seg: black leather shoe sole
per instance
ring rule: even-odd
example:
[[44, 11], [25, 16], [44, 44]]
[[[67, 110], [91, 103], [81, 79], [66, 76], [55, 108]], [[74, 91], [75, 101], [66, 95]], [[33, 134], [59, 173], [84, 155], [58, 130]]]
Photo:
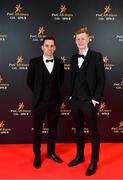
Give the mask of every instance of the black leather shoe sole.
[[78, 161], [74, 162], [76, 161], [72, 161], [66, 165], [70, 166], [69, 167], [77, 166], [79, 164], [84, 162], [84, 159]]
[[90, 176], [94, 174], [95, 174], [96, 170], [90, 170], [92, 171], [87, 171], [86, 174], [86, 176]]
[[94, 164], [90, 165], [89, 166], [86, 172], [86, 176], [90, 176], [94, 174], [95, 174], [95, 173], [97, 169], [97, 164], [92, 165]]

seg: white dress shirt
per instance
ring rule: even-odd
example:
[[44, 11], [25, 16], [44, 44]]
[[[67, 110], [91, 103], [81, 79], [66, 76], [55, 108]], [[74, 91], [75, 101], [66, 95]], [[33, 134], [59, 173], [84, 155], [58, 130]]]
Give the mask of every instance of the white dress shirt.
[[[54, 65], [54, 61], [52, 62], [46, 62], [47, 58], [48, 59], [44, 54], [43, 56], [43, 61], [47, 69], [50, 74], [52, 73]], [[54, 59], [54, 57], [50, 58], [53, 59]]]
[[[84, 61], [84, 59], [82, 57], [78, 57], [78, 66], [80, 69], [82, 65]], [[88, 47], [83, 53], [84, 56], [86, 56], [88, 51]]]

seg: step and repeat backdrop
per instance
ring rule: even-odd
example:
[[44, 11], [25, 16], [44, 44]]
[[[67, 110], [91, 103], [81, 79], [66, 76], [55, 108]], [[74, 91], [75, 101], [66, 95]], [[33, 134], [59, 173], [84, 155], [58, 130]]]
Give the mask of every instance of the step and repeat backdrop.
[[[105, 103], [101, 104], [98, 113], [98, 124], [102, 142], [123, 142], [123, 8], [123, 0], [114, 0], [110, 1], [96, 0], [46, 0], [38, 1], [40, 0], [1, 0], [0, 3], [0, 143], [32, 143], [33, 126], [32, 124], [31, 93], [26, 84], [26, 77], [30, 59], [41, 55], [41, 50], [40, 48], [42, 39], [48, 35], [54, 36], [57, 41], [57, 50], [55, 55], [59, 57], [64, 61], [65, 79], [62, 91], [63, 97], [61, 108], [61, 113], [58, 126], [57, 142], [74, 142], [75, 130], [74, 123], [71, 115], [71, 111], [68, 100], [69, 95], [70, 69], [70, 58], [77, 50], [74, 41], [74, 34], [77, 29], [81, 27], [86, 27], [89, 29], [91, 36], [89, 47], [102, 53], [105, 66], [106, 76], [106, 85], [104, 94], [105, 98]], [[46, 142], [48, 131], [47, 119], [46, 119], [43, 126], [43, 142]], [[85, 123], [85, 136], [87, 141], [89, 141], [89, 133], [88, 128]]]

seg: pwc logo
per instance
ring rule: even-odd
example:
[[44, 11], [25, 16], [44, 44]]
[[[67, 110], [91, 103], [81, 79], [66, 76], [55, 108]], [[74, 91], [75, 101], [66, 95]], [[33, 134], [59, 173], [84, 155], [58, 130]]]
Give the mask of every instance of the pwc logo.
[[16, 4], [14, 8], [14, 9], [13, 13], [11, 10], [11, 12], [7, 12], [6, 14], [9, 18], [11, 20], [18, 20], [16, 21], [21, 20], [25, 20], [23, 21], [27, 20], [28, 16], [29, 18], [29, 13], [25, 12], [22, 12], [22, 8], [23, 9], [20, 3], [18, 4]]
[[115, 66], [115, 64], [109, 63], [109, 57], [107, 56], [103, 56], [103, 60], [105, 68], [105, 70], [112, 70]]
[[27, 109], [23, 101], [21, 103], [20, 101], [17, 105], [17, 108], [11, 109], [10, 112], [13, 116], [29, 116], [31, 111], [30, 109]]
[[0, 90], [7, 90], [10, 85], [7, 83], [5, 83], [5, 81], [2, 75], [0, 75]]
[[68, 21], [72, 20], [73, 14], [71, 13], [66, 12], [68, 11], [68, 9], [65, 4], [61, 4], [63, 5], [60, 5], [59, 10], [59, 12], [55, 13], [51, 13], [51, 16], [55, 19], [53, 20], [62, 21], [60, 20], [64, 21]]
[[96, 17], [97, 17], [99, 21], [112, 21], [116, 20], [116, 18], [118, 15], [114, 13], [110, 12], [112, 11], [112, 8], [110, 4], [106, 5], [105, 5], [103, 9], [103, 12], [101, 13], [96, 13]]
[[63, 61], [64, 65], [64, 70], [70, 70], [70, 62], [68, 63], [67, 64], [67, 60], [65, 56], [64, 55], [59, 58]]
[[24, 63], [25, 59], [21, 54], [19, 57], [18, 55], [14, 61], [16, 61], [16, 63], [9, 63], [9, 68], [10, 66], [11, 70], [27, 70], [29, 65], [30, 64], [26, 64]]
[[123, 88], [123, 78], [122, 78], [118, 81], [113, 83], [113, 87], [114, 86], [116, 90], [122, 90]]
[[5, 125], [5, 123], [4, 122], [0, 120], [0, 134], [8, 134], [12, 131], [11, 130], [10, 128], [6, 128]]
[[120, 121], [116, 124], [118, 125], [116, 125], [112, 127], [111, 126], [111, 131], [115, 134], [123, 134], [123, 120]]
[[112, 111], [113, 110], [108, 108], [106, 103], [104, 102], [102, 103], [100, 103], [98, 113], [96, 114], [100, 115], [104, 115], [109, 116]]
[[46, 30], [45, 30], [44, 26], [40, 26], [36, 31], [34, 34], [31, 34], [29, 35], [31, 40], [34, 42], [41, 42], [47, 35], [45, 33]]

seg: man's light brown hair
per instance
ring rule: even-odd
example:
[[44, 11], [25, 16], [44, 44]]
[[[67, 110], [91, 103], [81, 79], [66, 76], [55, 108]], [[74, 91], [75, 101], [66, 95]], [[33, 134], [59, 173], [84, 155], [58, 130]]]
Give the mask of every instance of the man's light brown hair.
[[89, 37], [90, 35], [90, 34], [87, 28], [88, 27], [83, 27], [79, 29], [75, 32], [75, 38], [76, 36], [77, 35], [82, 33], [86, 33]]

